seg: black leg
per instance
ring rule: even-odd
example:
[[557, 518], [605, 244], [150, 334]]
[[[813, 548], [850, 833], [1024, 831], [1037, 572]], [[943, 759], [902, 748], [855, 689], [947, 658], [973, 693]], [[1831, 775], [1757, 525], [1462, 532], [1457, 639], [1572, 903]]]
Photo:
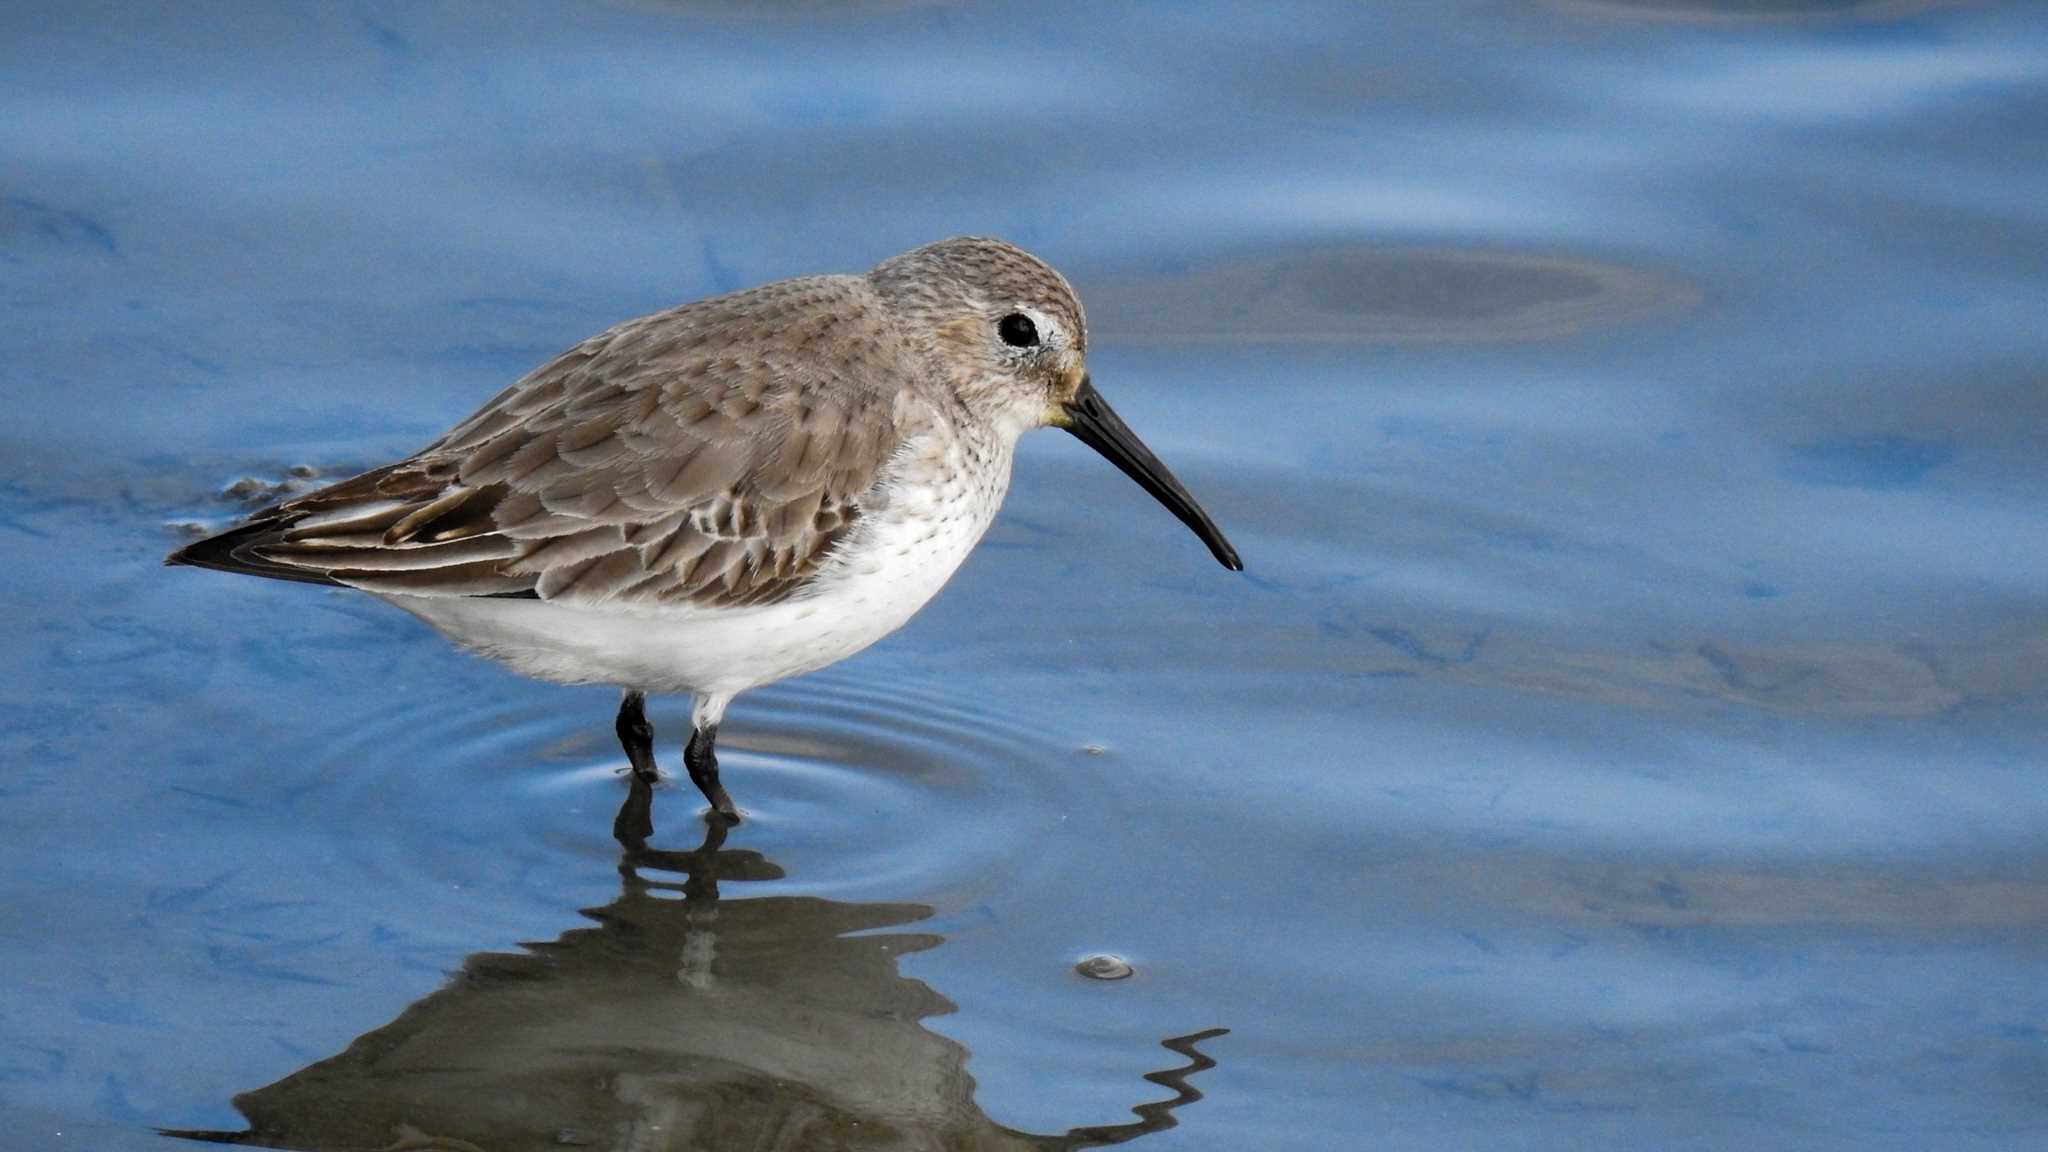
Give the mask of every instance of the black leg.
[[630, 691], [625, 694], [616, 722], [616, 731], [637, 779], [651, 784], [659, 781], [659, 772], [654, 759], [653, 730], [644, 713], [644, 693], [637, 691]]
[[694, 730], [684, 754], [686, 768], [692, 780], [710, 803], [715, 814], [737, 824], [740, 818], [735, 807], [720, 782], [715, 751], [717, 726], [713, 724]]

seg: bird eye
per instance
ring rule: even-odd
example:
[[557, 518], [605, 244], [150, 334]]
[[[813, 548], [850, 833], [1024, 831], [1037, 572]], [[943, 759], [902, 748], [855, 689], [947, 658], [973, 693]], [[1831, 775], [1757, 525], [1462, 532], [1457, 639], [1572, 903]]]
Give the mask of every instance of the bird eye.
[[1020, 348], [1036, 346], [1039, 342], [1039, 337], [1034, 321], [1028, 316], [1021, 313], [1012, 313], [1003, 317], [998, 324], [998, 334], [1007, 345]]

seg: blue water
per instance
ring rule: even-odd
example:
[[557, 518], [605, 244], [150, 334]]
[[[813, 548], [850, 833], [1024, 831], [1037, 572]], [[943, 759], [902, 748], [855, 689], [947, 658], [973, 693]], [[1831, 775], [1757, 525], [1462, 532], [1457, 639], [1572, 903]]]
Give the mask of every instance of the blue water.
[[[13, 625], [0, 676], [0, 1148], [187, 1147], [157, 1129], [245, 1131], [279, 1147], [1017, 1147], [1142, 1135], [1145, 1149], [2006, 1149], [2048, 1146], [2048, 27], [2036, 5], [1734, 0], [1376, 5], [537, 4], [12, 4], [0, 9], [0, 610]], [[314, 483], [408, 453], [541, 359], [623, 317], [790, 274], [849, 270], [960, 231], [1003, 234], [1057, 263], [1091, 308], [1093, 378], [1224, 525], [1249, 567], [1233, 577], [1137, 489], [1065, 436], [1028, 439], [1003, 517], [945, 594], [897, 636], [838, 668], [741, 698], [726, 725], [726, 779], [751, 819], [708, 848], [687, 791], [657, 792], [653, 849], [625, 854], [609, 833], [623, 786], [609, 691], [537, 685], [465, 656], [368, 597], [158, 566], [166, 550], [244, 510], [235, 482]], [[1135, 978], [1091, 983], [1072, 966], [1096, 951], [1128, 958]], [[676, 768], [685, 706], [652, 707], [665, 765]]]

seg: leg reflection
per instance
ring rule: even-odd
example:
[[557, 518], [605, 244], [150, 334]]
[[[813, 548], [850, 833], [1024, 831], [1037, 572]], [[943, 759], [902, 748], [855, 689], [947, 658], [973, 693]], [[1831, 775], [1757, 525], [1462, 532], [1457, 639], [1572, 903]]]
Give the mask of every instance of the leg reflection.
[[652, 806], [652, 781], [636, 772], [629, 778], [629, 791], [614, 819], [613, 836], [629, 855], [643, 848], [654, 832], [651, 816]]

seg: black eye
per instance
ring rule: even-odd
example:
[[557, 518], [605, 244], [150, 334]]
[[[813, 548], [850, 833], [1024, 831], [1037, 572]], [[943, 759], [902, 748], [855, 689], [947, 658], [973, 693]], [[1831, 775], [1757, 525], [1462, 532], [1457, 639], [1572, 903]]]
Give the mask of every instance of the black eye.
[[1030, 317], [1021, 313], [1012, 313], [1003, 317], [998, 324], [998, 332], [1002, 340], [1008, 345], [1021, 348], [1035, 346], [1040, 342], [1035, 324]]

